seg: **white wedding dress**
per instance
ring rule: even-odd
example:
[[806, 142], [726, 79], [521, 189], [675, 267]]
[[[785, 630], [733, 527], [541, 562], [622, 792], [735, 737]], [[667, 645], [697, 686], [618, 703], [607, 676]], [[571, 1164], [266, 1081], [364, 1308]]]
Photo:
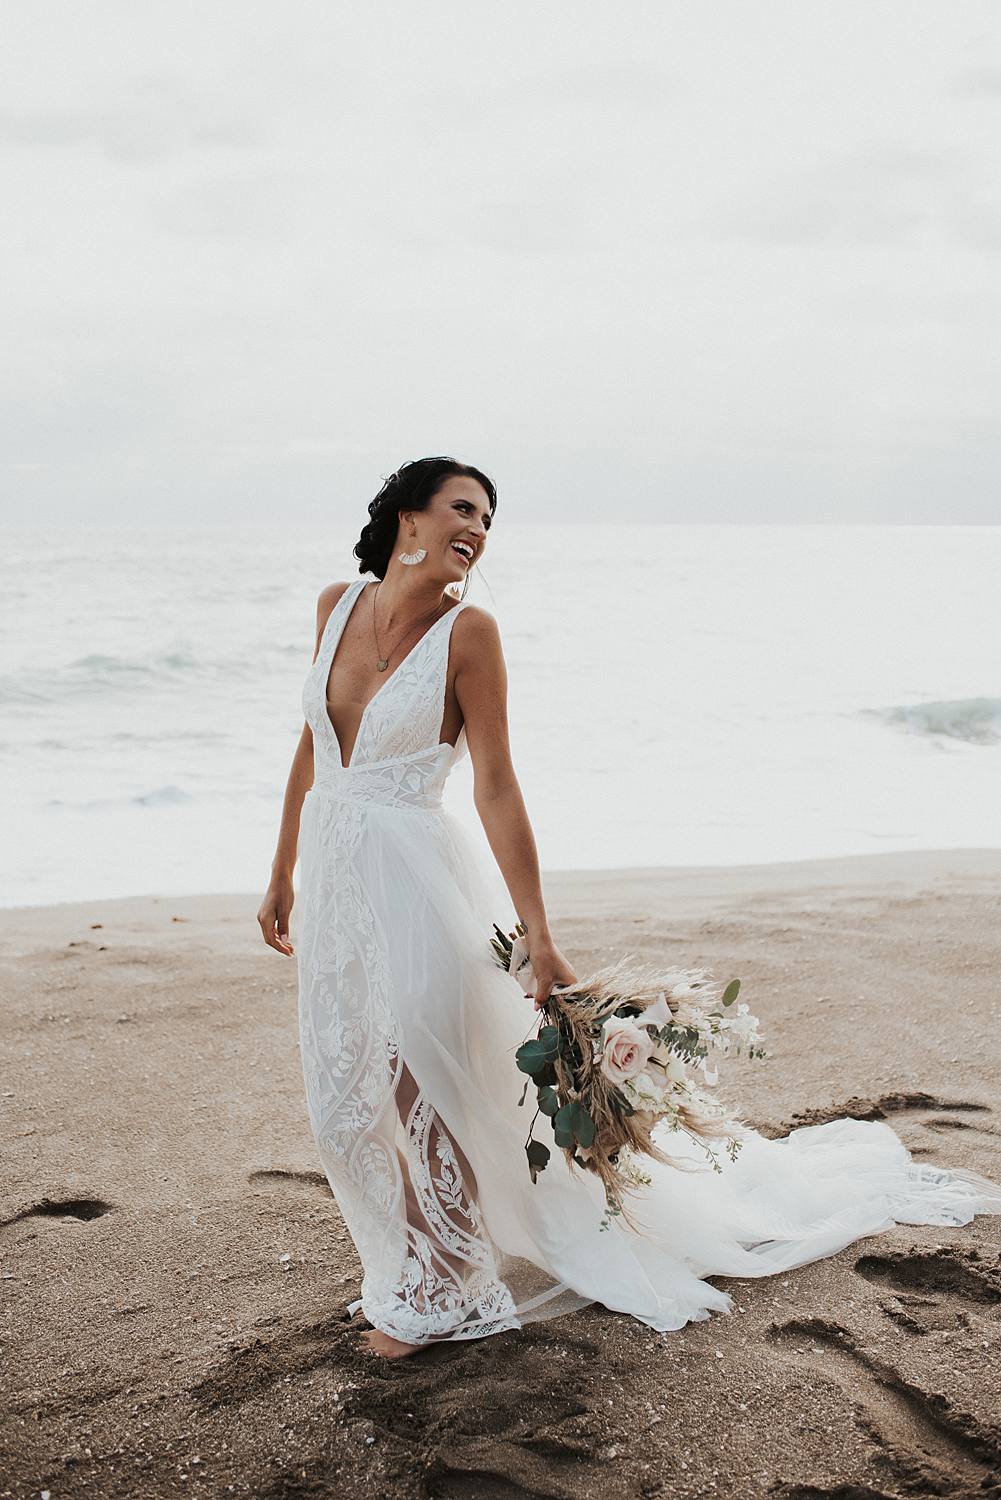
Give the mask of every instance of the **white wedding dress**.
[[664, 1145], [691, 1161], [692, 1171], [651, 1164], [652, 1184], [633, 1199], [642, 1234], [616, 1220], [601, 1230], [605, 1198], [596, 1177], [572, 1169], [557, 1149], [533, 1186], [524, 1150], [532, 1109], [517, 1105], [523, 1084], [513, 1056], [539, 1019], [518, 982], [495, 965], [489, 942], [494, 922], [510, 932], [516, 919], [497, 869], [441, 800], [450, 768], [467, 752], [463, 729], [455, 746], [440, 742], [450, 638], [459, 604], [438, 619], [385, 681], [365, 709], [347, 768], [326, 708], [326, 682], [344, 623], [366, 584], [359, 579], [346, 590], [329, 617], [302, 695], [313, 737], [315, 780], [304, 801], [299, 842], [299, 888], [291, 925], [299, 972], [300, 1042], [309, 1115], [322, 1165], [363, 1264], [360, 1306], [372, 1325], [407, 1343], [476, 1338], [597, 1302], [666, 1332], [732, 1307], [731, 1295], [703, 1278], [768, 1276], [825, 1256], [898, 1222], [959, 1226], [981, 1213], [1001, 1213], [1001, 1187], [974, 1172], [916, 1163], [888, 1124], [845, 1119], [799, 1129], [778, 1140], [749, 1131], [735, 1162], [720, 1151], [722, 1174], [712, 1171], [701, 1147], [675, 1132]]

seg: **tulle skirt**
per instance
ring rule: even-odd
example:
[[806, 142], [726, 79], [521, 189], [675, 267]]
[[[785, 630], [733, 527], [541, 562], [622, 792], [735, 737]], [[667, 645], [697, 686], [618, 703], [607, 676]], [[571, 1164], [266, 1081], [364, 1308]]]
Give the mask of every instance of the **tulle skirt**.
[[595, 1176], [574, 1169], [556, 1149], [533, 1185], [524, 1150], [533, 1108], [517, 1103], [524, 1083], [513, 1057], [539, 1018], [517, 982], [496, 966], [488, 943], [494, 921], [509, 931], [516, 918], [498, 869], [449, 810], [355, 802], [336, 788], [314, 787], [306, 796], [301, 819], [299, 889], [291, 923], [299, 970], [300, 1037], [307, 1106], [321, 1162], [363, 1264], [360, 1306], [373, 1325], [408, 1343], [480, 1337], [597, 1302], [665, 1332], [732, 1308], [732, 1297], [705, 1277], [761, 1277], [789, 1270], [899, 1223], [963, 1226], [979, 1213], [1001, 1213], [1001, 1186], [975, 1172], [916, 1163], [887, 1123], [840, 1119], [771, 1139], [749, 1130], [734, 1161], [720, 1148], [715, 1172], [698, 1142], [665, 1130], [664, 1147], [689, 1169], [648, 1163], [652, 1183], [629, 1196], [634, 1229], [616, 1218], [603, 1228], [604, 1194]]

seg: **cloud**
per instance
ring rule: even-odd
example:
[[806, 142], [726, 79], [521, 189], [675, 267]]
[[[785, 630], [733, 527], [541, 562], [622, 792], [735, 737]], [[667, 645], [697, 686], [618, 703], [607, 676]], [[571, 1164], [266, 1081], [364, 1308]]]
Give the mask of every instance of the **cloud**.
[[639, 109], [659, 108], [676, 97], [678, 90], [677, 83], [671, 74], [655, 67], [623, 61], [549, 70], [529, 75], [513, 86], [497, 92], [523, 100], [529, 95], [542, 100], [569, 100], [605, 111], [611, 108], [633, 107]]
[[260, 141], [260, 127], [236, 115], [207, 94], [200, 94], [180, 80], [161, 72], [148, 72], [131, 79], [109, 102], [90, 105], [7, 108], [0, 111], [0, 145], [35, 150], [63, 150], [92, 146], [118, 166], [145, 167], [186, 153], [254, 148]]
[[168, 234], [191, 240], [229, 241], [263, 245], [291, 240], [307, 221], [310, 207], [320, 195], [316, 183], [298, 171], [270, 163], [250, 169], [207, 172], [165, 194], [150, 208], [151, 221]]
[[996, 215], [989, 201], [978, 195], [975, 158], [957, 147], [929, 149], [885, 143], [860, 148], [780, 179], [753, 197], [749, 195], [710, 216], [710, 223], [726, 238], [793, 247], [876, 248], [956, 240], [981, 248], [992, 248], [990, 228]]
[[1001, 100], [1001, 67], [980, 66], [965, 68], [955, 76], [950, 92], [954, 96], [970, 99], [985, 98]]
[[[682, 25], [671, 7], [638, 7], [616, 21], [564, 0], [544, 9], [371, 2], [345, 18], [325, 0], [302, 0], [293, 17], [257, 0], [219, 0], [211, 7], [62, 0], [17, 11], [0, 63], [0, 143], [8, 224], [0, 264], [7, 302], [0, 453], [31, 505], [125, 514], [330, 513], [333, 498], [360, 490], [413, 451], [472, 453], [539, 514], [605, 513], [625, 495], [634, 512], [683, 518], [837, 517], [853, 483], [873, 514], [902, 517], [993, 494], [999, 459], [986, 439], [971, 458], [970, 421], [991, 432], [998, 370], [996, 251], [1001, 248], [1001, 205], [987, 131], [1001, 86], [986, 19], [977, 36], [932, 6], [916, 35], [905, 0], [804, 28], [798, 7], [691, 7]], [[943, 461], [923, 472], [923, 454], [938, 443]]]

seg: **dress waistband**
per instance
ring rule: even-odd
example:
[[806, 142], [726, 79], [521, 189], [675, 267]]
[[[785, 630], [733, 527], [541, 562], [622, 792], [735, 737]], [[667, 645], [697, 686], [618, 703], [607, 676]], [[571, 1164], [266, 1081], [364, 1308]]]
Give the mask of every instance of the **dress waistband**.
[[424, 751], [416, 754], [347, 768], [321, 765], [315, 768], [313, 789], [317, 794], [331, 799], [364, 806], [379, 805], [393, 808], [431, 810], [441, 807], [443, 786], [447, 775], [447, 764], [443, 765], [441, 756]]

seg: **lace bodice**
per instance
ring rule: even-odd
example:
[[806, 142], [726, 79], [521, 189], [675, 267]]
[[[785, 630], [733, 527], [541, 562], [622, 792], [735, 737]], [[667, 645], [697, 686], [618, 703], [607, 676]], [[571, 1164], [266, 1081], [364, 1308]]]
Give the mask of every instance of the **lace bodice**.
[[465, 605], [453, 606], [430, 627], [383, 683], [365, 706], [347, 767], [343, 765], [341, 748], [327, 709], [326, 691], [331, 665], [348, 616], [367, 584], [362, 578], [348, 587], [327, 618], [318, 653], [303, 686], [302, 707], [313, 734], [314, 786], [351, 800], [426, 807], [440, 805], [443, 786], [453, 765], [467, 752], [464, 726], [454, 746], [439, 740], [445, 705], [450, 637], [455, 618]]

